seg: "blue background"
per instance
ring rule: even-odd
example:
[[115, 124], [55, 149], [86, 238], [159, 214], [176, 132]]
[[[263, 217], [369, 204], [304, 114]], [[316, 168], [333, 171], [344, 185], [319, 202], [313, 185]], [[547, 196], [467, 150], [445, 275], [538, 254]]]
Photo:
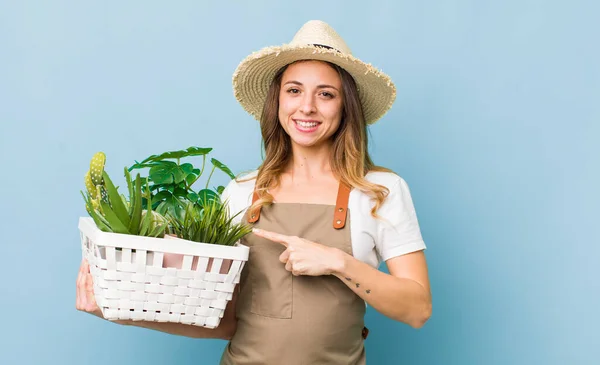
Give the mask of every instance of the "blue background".
[[[367, 2], [185, 1], [0, 1], [0, 122], [2, 258], [0, 364], [216, 364], [226, 341], [195, 340], [109, 323], [75, 310], [75, 280], [81, 257], [76, 219], [85, 213], [80, 192], [91, 155], [100, 149], [108, 155], [107, 170], [122, 185], [122, 168], [153, 153], [196, 146], [214, 147], [213, 155], [238, 173], [260, 164], [259, 127], [233, 99], [230, 77], [241, 58], [260, 47], [286, 43], [307, 19], [325, 19], [345, 38], [355, 55], [389, 73], [399, 88], [397, 103], [381, 122], [371, 127], [373, 157], [377, 163], [394, 169], [409, 182], [428, 249], [434, 307], [432, 319], [420, 331], [395, 322], [370, 309], [366, 319], [372, 333], [367, 341], [369, 364], [600, 364], [598, 259], [599, 255], [600, 63], [598, 1], [405, 1], [392, 0]], [[226, 179], [216, 174], [215, 183]]]

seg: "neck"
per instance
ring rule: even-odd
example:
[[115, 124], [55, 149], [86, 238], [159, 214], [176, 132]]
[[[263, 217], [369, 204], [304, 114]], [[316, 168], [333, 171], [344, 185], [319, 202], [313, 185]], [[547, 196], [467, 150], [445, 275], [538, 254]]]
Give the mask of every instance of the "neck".
[[331, 143], [324, 143], [318, 146], [304, 147], [292, 144], [292, 158], [286, 172], [289, 173], [294, 180], [312, 180], [326, 176], [330, 176], [332, 173], [330, 164], [331, 148]]

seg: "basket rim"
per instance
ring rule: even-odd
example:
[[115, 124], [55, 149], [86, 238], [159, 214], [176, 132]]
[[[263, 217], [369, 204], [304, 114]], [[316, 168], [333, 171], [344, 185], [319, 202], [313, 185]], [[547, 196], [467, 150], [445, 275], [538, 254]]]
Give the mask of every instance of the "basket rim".
[[109, 247], [133, 249], [176, 254], [190, 255], [247, 261], [249, 254], [249, 247], [238, 243], [233, 246], [226, 246], [215, 244], [203, 243], [191, 241], [179, 238], [173, 239], [158, 238], [132, 235], [101, 231], [96, 225], [91, 217], [79, 217], [79, 222], [78, 227], [81, 233], [93, 241], [95, 245]]

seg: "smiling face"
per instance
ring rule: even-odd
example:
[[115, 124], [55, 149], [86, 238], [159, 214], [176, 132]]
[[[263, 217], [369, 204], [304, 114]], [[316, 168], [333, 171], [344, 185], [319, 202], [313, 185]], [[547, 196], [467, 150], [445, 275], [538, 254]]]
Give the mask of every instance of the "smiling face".
[[301, 61], [290, 65], [284, 72], [282, 76], [279, 98], [279, 108], [278, 115], [280, 124], [290, 137], [293, 144], [305, 147], [315, 146], [329, 141], [330, 137], [337, 131], [341, 121], [343, 108], [342, 95], [342, 81], [337, 71], [325, 62], [317, 61]]

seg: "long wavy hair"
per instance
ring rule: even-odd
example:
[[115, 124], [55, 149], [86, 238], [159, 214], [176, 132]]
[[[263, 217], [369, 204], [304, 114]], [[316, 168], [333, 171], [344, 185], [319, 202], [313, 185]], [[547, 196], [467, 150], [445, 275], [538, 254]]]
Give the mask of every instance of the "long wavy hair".
[[[330, 158], [330, 165], [335, 177], [349, 186], [363, 191], [374, 200], [375, 204], [371, 210], [371, 215], [378, 218], [377, 211], [389, 193], [389, 189], [384, 186], [367, 181], [364, 176], [371, 171], [393, 172], [391, 170], [374, 164], [368, 153], [368, 138], [367, 127], [355, 82], [351, 75], [342, 68], [334, 64], [326, 62], [338, 72], [342, 83], [342, 92], [343, 110], [340, 124], [336, 132], [330, 137], [332, 141], [332, 152]], [[271, 204], [275, 198], [267, 191], [276, 187], [280, 184], [280, 176], [289, 164], [292, 158], [292, 148], [291, 139], [280, 124], [278, 116], [280, 88], [283, 75], [289, 64], [277, 72], [269, 88], [260, 120], [264, 158], [256, 176], [237, 181], [247, 181], [256, 178], [255, 190], [260, 198], [249, 208], [249, 212], [253, 212], [259, 207]]]

